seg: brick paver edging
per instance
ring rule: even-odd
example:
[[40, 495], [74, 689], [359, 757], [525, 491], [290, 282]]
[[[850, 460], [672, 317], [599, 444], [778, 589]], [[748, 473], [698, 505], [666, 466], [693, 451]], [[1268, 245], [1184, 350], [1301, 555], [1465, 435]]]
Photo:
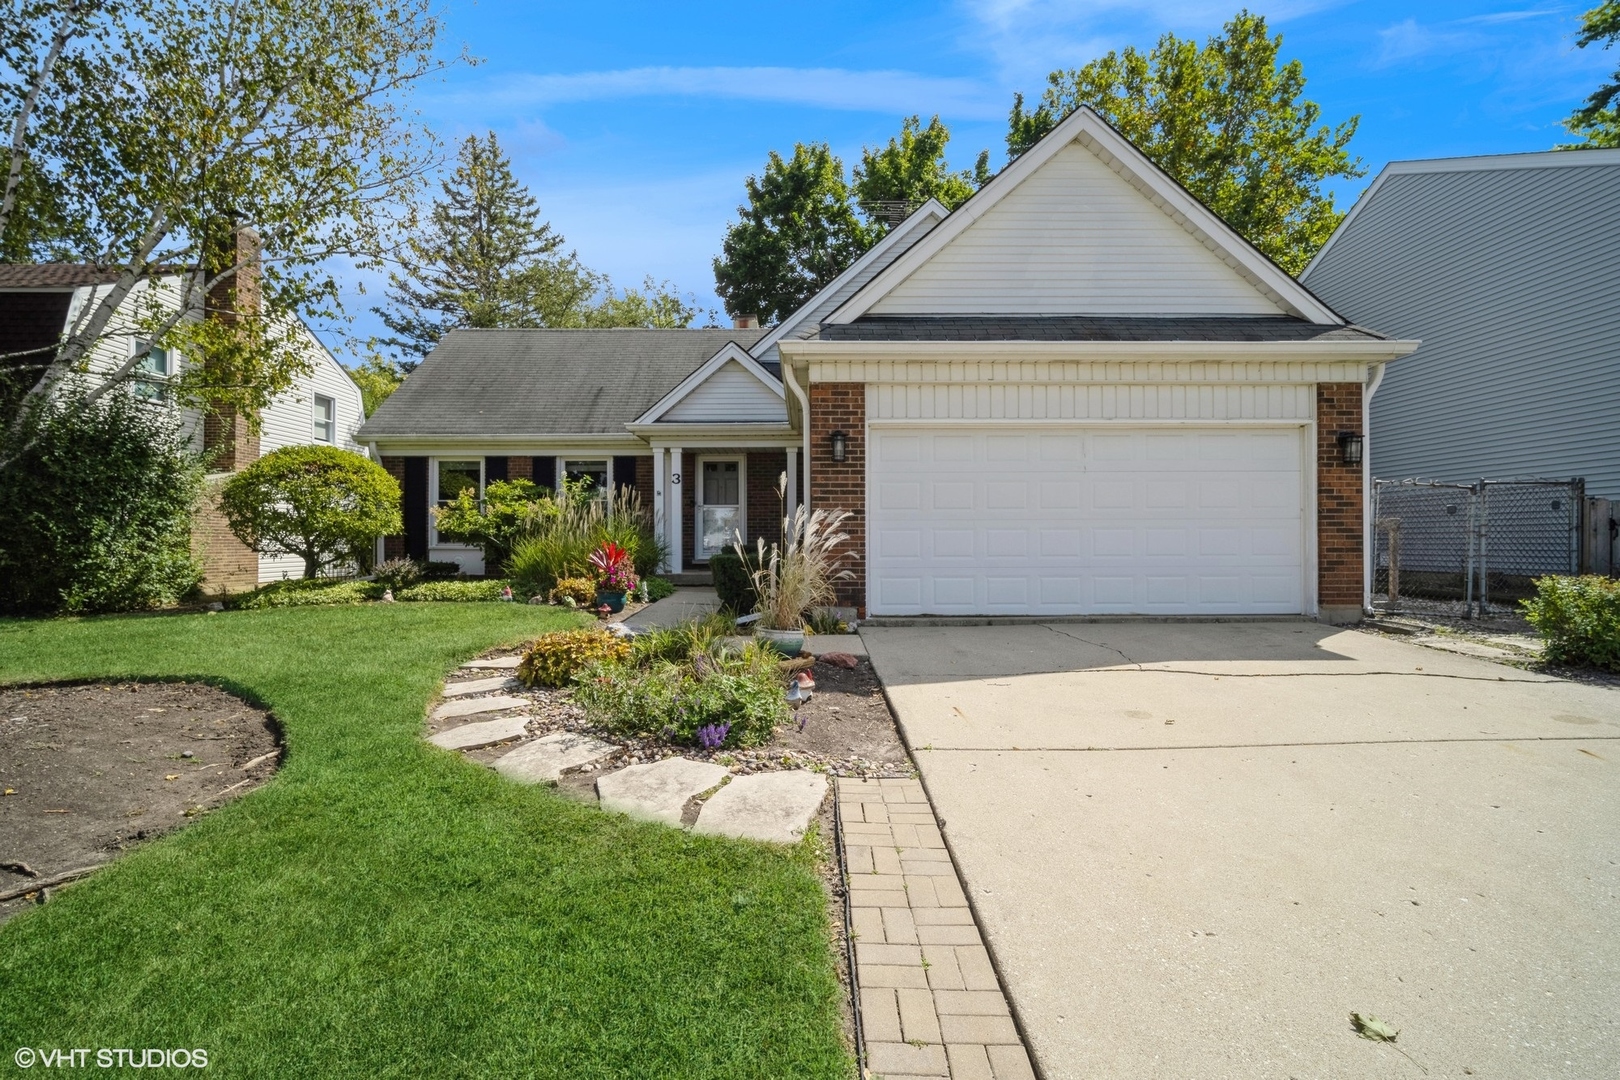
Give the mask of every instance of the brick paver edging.
[[920, 781], [915, 779], [837, 780], [842, 842], [846, 857], [855, 966], [853, 971], [870, 1075], [888, 1080], [925, 1077], [955, 1080], [1034, 1080], [1035, 1074]]

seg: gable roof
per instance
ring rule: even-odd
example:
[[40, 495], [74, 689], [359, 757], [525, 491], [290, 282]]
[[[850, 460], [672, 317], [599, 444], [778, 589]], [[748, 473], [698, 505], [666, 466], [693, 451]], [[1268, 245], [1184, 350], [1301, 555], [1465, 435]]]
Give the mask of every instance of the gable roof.
[[[992, 213], [1019, 188], [1073, 146], [1084, 149], [1179, 230], [1181, 258], [1211, 265], [1198, 267], [1211, 282], [1224, 274], [1247, 286], [1248, 292], [1227, 293], [1224, 303], [1233, 305], [1213, 311], [1165, 311], [1152, 314], [1252, 314], [1280, 312], [1313, 322], [1340, 324], [1344, 322], [1333, 310], [1264, 255], [1147, 158], [1091, 109], [1082, 106], [1063, 120], [1053, 131], [1013, 162], [929, 234], [896, 259], [822, 322], [847, 323], [871, 312]], [[1018, 242], [1040, 244], [1053, 239], [1040, 230], [1038, 214]], [[1053, 310], [1048, 306], [1030, 314], [1122, 314], [1118, 310]], [[1070, 250], [1083, 254], [1084, 248], [1063, 237]], [[1248, 304], [1237, 304], [1237, 296], [1252, 297]], [[891, 304], [883, 313], [897, 313]], [[1211, 254], [1204, 260], [1199, 247]]]
[[633, 421], [730, 342], [746, 348], [763, 335], [761, 330], [539, 329], [453, 330], [367, 421], [357, 436], [361, 441], [390, 437], [597, 434], [625, 434], [625, 424]]
[[[674, 422], [750, 423], [776, 420], [786, 397], [781, 380], [765, 370], [747, 350], [729, 341], [723, 348], [671, 390], [652, 407], [633, 421], [636, 425], [652, 424], [663, 420]], [[751, 415], [751, 410], [760, 411], [760, 415]], [[734, 373], [738, 378], [727, 378]]]

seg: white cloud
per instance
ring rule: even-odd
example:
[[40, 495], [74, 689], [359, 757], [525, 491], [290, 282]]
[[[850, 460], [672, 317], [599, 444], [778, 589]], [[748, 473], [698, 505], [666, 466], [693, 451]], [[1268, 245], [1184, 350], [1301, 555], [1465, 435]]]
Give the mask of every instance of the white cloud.
[[739, 67], [647, 67], [630, 69], [566, 74], [513, 75], [494, 79], [479, 88], [454, 95], [453, 100], [470, 104], [533, 108], [562, 103], [645, 97], [722, 98], [778, 102], [841, 110], [869, 112], [937, 112], [963, 119], [997, 119], [1006, 111], [1001, 92], [975, 79], [927, 76], [898, 70], [861, 71], [827, 68]]

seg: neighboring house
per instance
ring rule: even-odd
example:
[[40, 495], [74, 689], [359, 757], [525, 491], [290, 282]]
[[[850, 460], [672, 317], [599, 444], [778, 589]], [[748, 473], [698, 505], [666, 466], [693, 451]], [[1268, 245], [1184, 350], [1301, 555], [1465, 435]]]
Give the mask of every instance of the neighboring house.
[[1585, 478], [1587, 494], [1620, 499], [1620, 192], [1620, 150], [1606, 149], [1394, 162], [1378, 175], [1301, 277], [1310, 288], [1350, 318], [1424, 343], [1414, 357], [1389, 371], [1372, 401], [1372, 474], [1386, 479], [1425, 478], [1452, 481], [1517, 477]]
[[1231, 230], [1091, 111], [1078, 110], [952, 214], [931, 203], [906, 220], [832, 284], [772, 331], [454, 331], [357, 435], [405, 485], [406, 536], [389, 540], [388, 553], [457, 558], [467, 570], [481, 569], [477, 552], [439, 543], [428, 510], [447, 489], [523, 474], [547, 485], [572, 472], [647, 492], [672, 547], [671, 570], [700, 565], [732, 535], [777, 536], [776, 476], [787, 473], [788, 502], [848, 510], [852, 579], [840, 585], [843, 599], [868, 615], [1305, 614], [1343, 622], [1364, 608], [1364, 387], [1417, 345], [1353, 326]]
[[[354, 436], [364, 419], [360, 392], [347, 373], [301, 320], [290, 327], [294, 346], [307, 354], [312, 369], [264, 410], [257, 435], [239, 417], [179, 409], [183, 424], [196, 449], [213, 451], [206, 501], [194, 527], [194, 544], [205, 571], [204, 589], [210, 592], [248, 590], [263, 582], [303, 576], [302, 558], [260, 556], [241, 545], [215, 508], [213, 496], [222, 480], [264, 454], [287, 445], [324, 443], [363, 453]], [[0, 354], [52, 349], [83, 310], [117, 278], [118, 270], [79, 264], [0, 264]], [[156, 290], [156, 302], [172, 309], [181, 296], [176, 278], [164, 277], [137, 285], [93, 349], [89, 365], [92, 372], [112, 370], [148, 344], [137, 333], [135, 318]], [[193, 360], [155, 347], [132, 382], [132, 390], [158, 408], [174, 408], [165, 385]], [[257, 296], [244, 285], [238, 294]]]

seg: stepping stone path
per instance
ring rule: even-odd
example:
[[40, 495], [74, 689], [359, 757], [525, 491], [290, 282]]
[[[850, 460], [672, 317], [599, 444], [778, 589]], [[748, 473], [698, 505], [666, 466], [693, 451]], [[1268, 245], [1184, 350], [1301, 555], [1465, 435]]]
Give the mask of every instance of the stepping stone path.
[[446, 684], [442, 695], [447, 698], [461, 697], [520, 688], [522, 684], [515, 678], [501, 676]]
[[782, 843], [795, 843], [801, 838], [826, 795], [828, 781], [824, 775], [804, 770], [758, 773], [738, 778], [721, 789], [704, 804], [694, 827], [695, 832], [730, 836]]
[[620, 812], [637, 819], [656, 821], [679, 827], [682, 823], [683, 810], [690, 799], [718, 785], [730, 772], [723, 766], [673, 756], [656, 763], [631, 766], [599, 778], [596, 785], [600, 803], [604, 809]]
[[524, 707], [532, 704], [528, 699], [506, 696], [474, 698], [446, 702], [433, 711], [432, 718], [435, 722], [457, 717]]
[[508, 656], [489, 659], [473, 660], [461, 666], [465, 669], [472, 670], [515, 670], [520, 666], [522, 658], [518, 656]]
[[536, 784], [558, 781], [563, 771], [588, 764], [617, 752], [621, 747], [584, 735], [565, 732], [545, 736], [535, 741], [521, 744], [494, 762], [496, 772], [515, 781]]
[[487, 721], [470, 723], [440, 732], [430, 738], [429, 742], [444, 749], [457, 750], [478, 749], [525, 736], [529, 716], [516, 716]]

